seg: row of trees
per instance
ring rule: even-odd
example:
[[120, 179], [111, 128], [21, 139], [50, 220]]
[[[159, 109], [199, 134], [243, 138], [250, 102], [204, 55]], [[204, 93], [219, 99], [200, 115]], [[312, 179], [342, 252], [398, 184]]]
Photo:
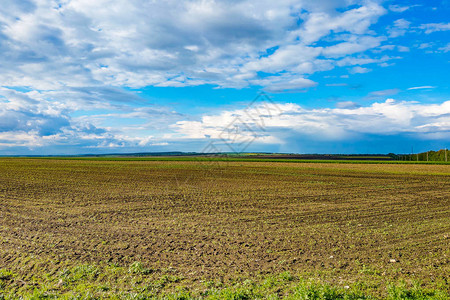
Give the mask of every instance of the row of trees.
[[446, 162], [450, 160], [450, 151], [446, 149], [441, 149], [443, 150], [435, 151], [430, 151], [421, 153], [413, 154], [390, 154], [391, 157], [397, 160], [408, 161], [446, 161]]

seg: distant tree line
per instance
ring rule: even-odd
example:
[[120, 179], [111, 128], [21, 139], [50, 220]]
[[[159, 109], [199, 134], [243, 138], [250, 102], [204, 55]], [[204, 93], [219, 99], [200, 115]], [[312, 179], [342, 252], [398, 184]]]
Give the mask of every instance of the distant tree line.
[[396, 160], [405, 161], [449, 161], [450, 159], [450, 154], [448, 149], [442, 149], [438, 151], [430, 151], [421, 153], [413, 154], [398, 154], [390, 153], [389, 156], [394, 159]]

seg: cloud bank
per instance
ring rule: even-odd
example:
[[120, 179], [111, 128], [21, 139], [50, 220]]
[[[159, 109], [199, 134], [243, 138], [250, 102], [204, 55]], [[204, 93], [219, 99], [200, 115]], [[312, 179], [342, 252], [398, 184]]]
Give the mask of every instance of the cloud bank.
[[[137, 149], [147, 146], [157, 146], [167, 144], [155, 138], [155, 133], [165, 130], [170, 124], [179, 119], [182, 115], [162, 107], [136, 107], [123, 103], [114, 103], [116, 97], [139, 101], [136, 96], [118, 91], [114, 89], [74, 89], [61, 94], [57, 92], [38, 92], [34, 91], [24, 92], [6, 88], [0, 88], [0, 148], [11, 154], [14, 149], [22, 153], [24, 149], [39, 150], [39, 154], [46, 154], [39, 149], [53, 148], [58, 149], [59, 153], [83, 153], [92, 152], [88, 149]], [[64, 98], [64, 102], [52, 99], [59, 99]]]
[[[450, 140], [450, 100], [440, 104], [420, 104], [416, 102], [398, 101], [390, 98], [383, 102], [376, 102], [368, 106], [361, 106], [351, 102], [340, 102], [337, 108], [307, 109], [293, 103], [277, 104], [269, 104], [269, 110], [266, 105], [231, 111], [225, 111], [218, 115], [204, 115], [200, 121], [180, 121], [172, 126], [178, 133], [178, 138], [191, 139], [208, 139], [215, 140], [218, 145], [222, 143], [222, 150], [226, 151], [226, 144], [234, 145], [245, 141], [254, 140], [255, 143], [280, 144], [292, 149], [292, 145], [300, 141], [305, 145], [318, 142], [347, 143], [355, 140], [362, 141], [372, 136], [388, 137], [408, 136], [412, 139], [421, 140]], [[400, 145], [391, 144], [392, 149]], [[277, 112], [271, 114], [266, 111]], [[263, 129], [260, 124], [264, 124]]]
[[[77, 0], [55, 1], [50, 0], [22, 1], [6, 0], [0, 13], [0, 63], [3, 67], [0, 80], [4, 86], [26, 86], [41, 90], [47, 90], [98, 85], [136, 87], [154, 86], [173, 87], [212, 84], [221, 87], [243, 87], [256, 84], [271, 90], [302, 89], [316, 85], [307, 77], [311, 74], [336, 67], [341, 58], [375, 48], [385, 40], [384, 36], [377, 34], [369, 28], [387, 11], [375, 1], [321, 1], [317, 2], [292, 0], [270, 1], [175, 1], [101, 0], [97, 1]], [[330, 35], [334, 37], [326, 45], [318, 46], [318, 41]], [[261, 77], [259, 72], [265, 72], [273, 75]]]

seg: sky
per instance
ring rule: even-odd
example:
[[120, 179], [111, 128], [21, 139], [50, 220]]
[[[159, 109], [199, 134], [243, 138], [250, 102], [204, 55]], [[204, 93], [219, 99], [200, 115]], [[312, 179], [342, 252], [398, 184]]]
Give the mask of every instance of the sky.
[[141, 0], [3, 0], [0, 9], [0, 155], [59, 155], [176, 151], [215, 152], [348, 153], [407, 153], [450, 148], [450, 0], [379, 1], [375, 0], [227, 0], [163, 0], [159, 1]]

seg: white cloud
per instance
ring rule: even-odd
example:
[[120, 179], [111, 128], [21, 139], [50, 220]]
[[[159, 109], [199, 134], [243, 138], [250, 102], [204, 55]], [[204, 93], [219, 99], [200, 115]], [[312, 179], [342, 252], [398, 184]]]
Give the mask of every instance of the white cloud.
[[312, 12], [306, 17], [304, 26], [298, 30], [300, 37], [305, 44], [310, 44], [329, 34], [332, 30], [334, 33], [341, 32], [350, 32], [356, 34], [363, 34], [367, 33], [369, 26], [375, 22], [380, 16], [386, 13], [385, 9], [379, 5], [375, 3], [368, 2], [367, 5], [361, 6], [361, 7], [349, 10], [339, 15], [333, 16], [326, 12]]
[[346, 56], [352, 54], [363, 52], [366, 50], [371, 49], [378, 47], [385, 38], [383, 37], [361, 36], [363, 37], [355, 37], [349, 38], [349, 41], [344, 42], [331, 46], [327, 47], [323, 49], [322, 54], [327, 57], [331, 57], [336, 58]]
[[401, 91], [398, 89], [386, 89], [384, 90], [374, 91], [370, 93], [369, 93], [368, 97], [373, 98], [383, 97], [397, 94]]
[[265, 90], [269, 92], [274, 92], [274, 93], [286, 91], [294, 91], [316, 86], [318, 84], [311, 80], [300, 77], [290, 76], [292, 75], [286, 76], [287, 75], [283, 76], [271, 77], [253, 82], [256, 84], [266, 86]]
[[395, 65], [394, 63], [389, 63], [383, 62], [385, 63], [380, 63], [379, 66], [382, 67], [389, 67]]
[[403, 46], [399, 46], [401, 45], [397, 46], [398, 51], [401, 52], [408, 52], [410, 51], [409, 47]]
[[433, 44], [431, 43], [422, 43], [418, 45], [418, 48], [421, 49], [426, 49], [432, 47]]
[[[393, 50], [397, 47], [394, 45], [384, 45], [377, 48], [381, 50], [382, 51], [389, 50]], [[372, 50], [375, 51], [379, 51], [377, 50]]]
[[360, 107], [362, 106], [352, 101], [344, 101], [336, 103], [336, 107], [342, 109], [355, 109]]
[[433, 89], [437, 87], [434, 86], [418, 86], [414, 87], [411, 87], [406, 90], [411, 90], [426, 89]]
[[355, 74], [362, 74], [367, 73], [373, 70], [371, 70], [371, 69], [358, 66], [357, 66], [350, 69], [350, 73]]
[[[133, 0], [101, 1], [71, 0], [55, 3], [51, 0], [27, 1], [18, 2], [8, 0], [0, 11], [0, 63], [5, 71], [0, 73], [0, 81], [5, 86], [26, 86], [39, 90], [56, 90], [71, 87], [102, 86], [130, 87], [159, 86], [190, 86], [210, 84], [222, 87], [243, 87], [260, 82], [267, 87], [272, 84], [280, 85], [277, 77], [271, 82], [258, 76], [259, 71], [272, 73], [289, 72], [295, 77], [306, 78], [309, 74], [334, 68], [336, 63], [328, 58], [346, 57], [379, 46], [384, 38], [375, 34], [370, 27], [387, 11], [376, 1], [324, 1], [315, 2], [291, 0], [271, 1], [267, 0], [221, 1], [143, 1]], [[313, 43], [330, 36], [335, 40], [326, 47], [320, 47]]]
[[450, 30], [450, 23], [429, 23], [427, 24], [423, 24], [418, 27], [426, 31], [424, 32], [427, 34], [428, 34], [439, 31], [445, 31]]
[[418, 5], [408, 6], [391, 5], [389, 5], [389, 10], [393, 11], [394, 12], [403, 12], [411, 8], [412, 7], [413, 7]]
[[448, 45], [438, 48], [438, 50], [447, 53], [445, 52], [450, 52], [450, 43], [446, 44]]
[[278, 49], [271, 55], [267, 57], [263, 57], [257, 60], [250, 61], [244, 65], [243, 70], [248, 71], [262, 71], [270, 73], [275, 73], [281, 70], [289, 70], [297, 68], [297, 69], [301, 68], [300, 73], [314, 73], [318, 68], [319, 70], [321, 61], [316, 61], [316, 58], [321, 54], [321, 48], [310, 47], [300, 44], [295, 45], [288, 45]]
[[[291, 139], [297, 139], [301, 137], [306, 137], [311, 140], [332, 140], [336, 141], [350, 139], [357, 135], [375, 134], [380, 135], [415, 134], [422, 139], [433, 138], [438, 133], [450, 139], [450, 101], [439, 104], [419, 104], [415, 102], [397, 101], [389, 99], [384, 102], [376, 102], [369, 106], [361, 106], [356, 103], [348, 101], [338, 103], [336, 108], [305, 109], [298, 105], [289, 103], [276, 105], [282, 113], [269, 115], [261, 112], [261, 107], [254, 107], [250, 109], [242, 110], [224, 111], [218, 115], [206, 115], [199, 121], [179, 121], [173, 127], [178, 133], [179, 139], [194, 139], [209, 138], [213, 140], [221, 140], [232, 144], [236, 141], [248, 139], [252, 136], [258, 143], [272, 143], [277, 140], [281, 143], [289, 143]], [[254, 124], [255, 117], [251, 118], [249, 115], [257, 116], [257, 120], [262, 120], [264, 124], [264, 131]], [[231, 128], [234, 135], [229, 139], [224, 138], [224, 132], [229, 132]], [[282, 133], [291, 132], [287, 136]]]
[[[184, 117], [163, 107], [135, 107], [121, 103], [113, 104], [115, 98], [127, 98], [130, 102], [142, 100], [132, 94], [120, 93], [115, 90], [92, 88], [91, 90], [73, 89], [62, 95], [58, 91], [42, 92], [22, 92], [9, 88], [0, 88], [0, 150], [15, 147], [26, 147], [30, 149], [59, 145], [74, 146], [80, 149], [86, 148], [141, 147], [148, 145], [162, 145], [159, 132], [167, 129], [170, 124]], [[75, 114], [81, 110], [87, 112], [80, 117]], [[64, 95], [64, 102], [50, 99], [54, 98], [61, 99]]]
[[390, 36], [390, 37], [394, 38], [396, 37], [403, 36], [407, 31], [410, 26], [411, 22], [408, 21], [404, 19], [399, 19], [395, 21], [394, 20], [394, 24], [388, 28], [388, 32]]
[[363, 65], [377, 63], [382, 63], [392, 59], [393, 59], [397, 58], [395, 57], [384, 56], [380, 58], [370, 58], [366, 56], [362, 56], [364, 57], [345, 57], [345, 58], [338, 61], [337, 64], [339, 66]]

